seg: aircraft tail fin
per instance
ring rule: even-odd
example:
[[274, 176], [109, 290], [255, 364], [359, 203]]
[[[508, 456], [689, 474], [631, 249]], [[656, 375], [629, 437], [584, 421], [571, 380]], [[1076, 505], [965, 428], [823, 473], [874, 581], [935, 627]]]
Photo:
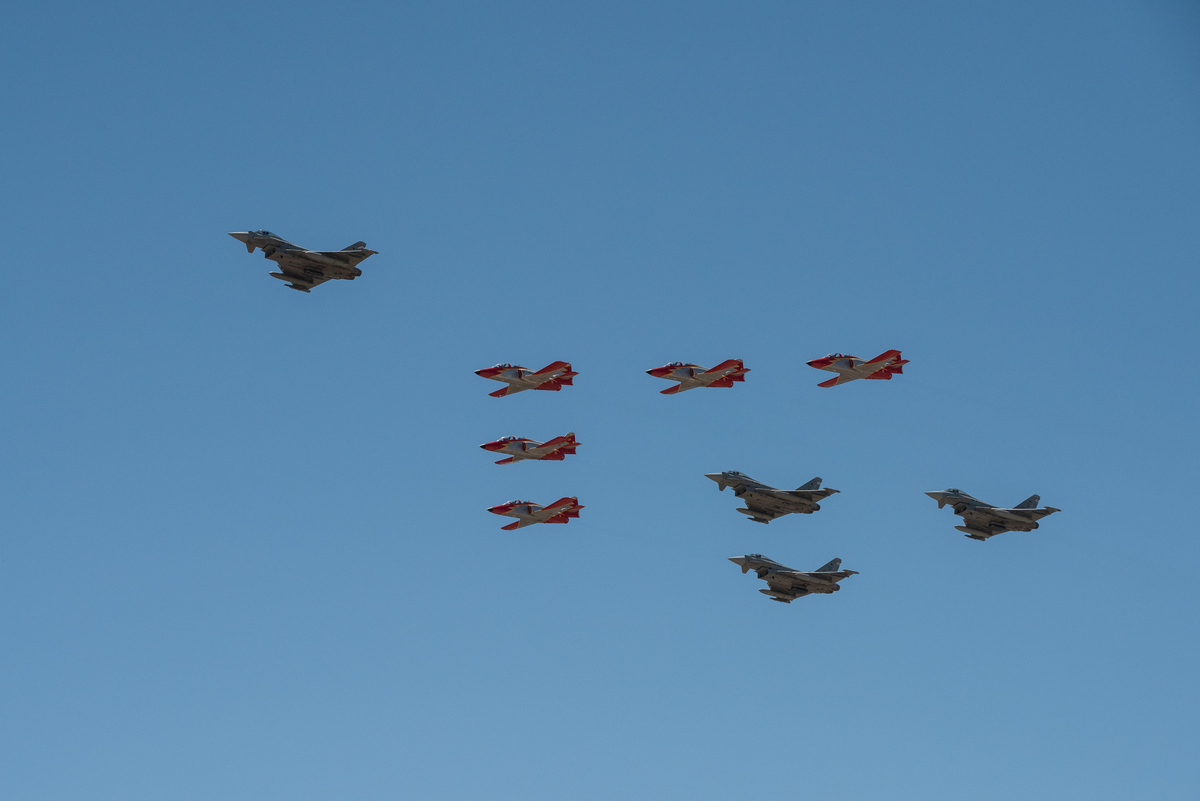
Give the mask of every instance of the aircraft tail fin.
[[875, 364], [891, 359], [900, 359], [901, 355], [901, 351], [892, 349], [894, 350], [889, 350], [881, 354], [868, 362], [867, 363], [868, 365]]
[[565, 369], [565, 372], [571, 372], [571, 366], [569, 363], [562, 361], [555, 361], [535, 373], [535, 375], [540, 375], [549, 372]]
[[704, 372], [706, 373], [713, 373], [720, 372], [731, 369], [742, 369], [743, 365], [742, 360], [736, 359], [729, 359]]
[[842, 560], [840, 558], [836, 558], [814, 571], [818, 573], [831, 572], [837, 572], [840, 568]]
[[1035, 494], [1013, 508], [1020, 509], [1031, 509], [1036, 508], [1040, 502], [1040, 496]]
[[816, 477], [804, 485], [797, 488], [797, 491], [812, 491], [819, 490], [822, 483], [822, 477]]
[[366, 243], [363, 241], [359, 241], [341, 250], [346, 251], [351, 251], [361, 249], [366, 247]]

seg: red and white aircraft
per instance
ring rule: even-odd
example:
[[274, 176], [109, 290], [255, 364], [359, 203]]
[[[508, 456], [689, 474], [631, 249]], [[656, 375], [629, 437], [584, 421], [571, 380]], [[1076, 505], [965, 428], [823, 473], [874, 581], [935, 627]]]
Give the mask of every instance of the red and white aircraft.
[[910, 361], [902, 359], [900, 350], [890, 350], [869, 361], [865, 361], [853, 356], [837, 353], [807, 362], [808, 365], [817, 369], [838, 373], [837, 377], [817, 384], [821, 387], [829, 387], [860, 379], [890, 380], [894, 374], [902, 374], [902, 367]]
[[649, 375], [681, 382], [676, 386], [661, 391], [660, 394], [673, 394], [700, 387], [713, 387], [732, 388], [735, 382], [744, 382], [744, 375], [749, 371], [738, 358], [725, 361], [711, 369], [707, 370], [695, 364], [676, 362], [646, 371]]
[[513, 530], [537, 523], [567, 523], [570, 519], [579, 517], [579, 510], [583, 508], [576, 497], [564, 497], [545, 507], [530, 502], [515, 500], [508, 503], [490, 507], [487, 511], [500, 515], [517, 518], [517, 522], [503, 526], [501, 530]]
[[534, 372], [524, 367], [505, 363], [475, 371], [476, 375], [498, 381], [505, 382], [510, 386], [488, 394], [492, 397], [501, 397], [530, 389], [550, 391], [559, 391], [562, 386], [571, 386], [573, 377], [579, 374], [572, 371], [571, 364], [561, 361], [556, 361], [539, 371]]
[[563, 460], [566, 455], [574, 455], [579, 444], [576, 440], [574, 432], [570, 432], [566, 435], [558, 437], [544, 443], [525, 438], [515, 437], [507, 437], [480, 445], [482, 449], [493, 452], [511, 454], [508, 458], [498, 460], [495, 464], [508, 464], [525, 460]]

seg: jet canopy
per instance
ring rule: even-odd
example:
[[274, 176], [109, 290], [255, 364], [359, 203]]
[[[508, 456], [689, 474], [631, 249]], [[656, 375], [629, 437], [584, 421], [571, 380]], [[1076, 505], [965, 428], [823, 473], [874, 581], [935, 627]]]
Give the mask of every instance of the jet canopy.
[[252, 232], [259, 235], [268, 236], [277, 236], [274, 234], [264, 229], [260, 229]]
[[962, 494], [966, 494], [963, 491], [957, 488], [949, 488], [945, 491], [949, 493]]
[[754, 553], [746, 554], [747, 558], [754, 559], [766, 559], [762, 554]]

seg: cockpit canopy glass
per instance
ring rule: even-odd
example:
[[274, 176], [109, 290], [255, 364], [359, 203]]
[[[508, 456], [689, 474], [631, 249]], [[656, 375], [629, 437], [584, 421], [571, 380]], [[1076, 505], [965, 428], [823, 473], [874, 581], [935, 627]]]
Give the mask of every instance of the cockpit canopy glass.
[[945, 492], [959, 494], [964, 494], [963, 491], [957, 488], [948, 488]]
[[754, 553], [750, 553], [752, 554], [747, 554], [747, 558], [756, 559], [764, 559], [763, 554]]

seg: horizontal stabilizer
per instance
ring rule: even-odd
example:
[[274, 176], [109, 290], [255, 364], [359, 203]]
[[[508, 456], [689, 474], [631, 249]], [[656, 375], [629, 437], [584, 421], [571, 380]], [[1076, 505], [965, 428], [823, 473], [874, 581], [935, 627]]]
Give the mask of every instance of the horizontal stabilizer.
[[879, 380], [891, 380], [893, 374], [890, 368], [886, 367], [867, 376], [868, 379]]
[[1030, 497], [1016, 506], [1015, 509], [1030, 509], [1037, 508], [1040, 501], [1040, 496], [1036, 494]]
[[534, 389], [544, 391], [561, 391], [561, 386], [559, 381], [551, 380], [534, 387]]
[[818, 573], [831, 572], [837, 572], [840, 568], [841, 562], [841, 558], [836, 558], [819, 568], [814, 572]]
[[814, 491], [820, 489], [822, 482], [822, 477], [816, 477], [807, 483], [797, 488], [797, 491]]
[[732, 388], [735, 379], [729, 376], [715, 380], [708, 385], [714, 388]]

